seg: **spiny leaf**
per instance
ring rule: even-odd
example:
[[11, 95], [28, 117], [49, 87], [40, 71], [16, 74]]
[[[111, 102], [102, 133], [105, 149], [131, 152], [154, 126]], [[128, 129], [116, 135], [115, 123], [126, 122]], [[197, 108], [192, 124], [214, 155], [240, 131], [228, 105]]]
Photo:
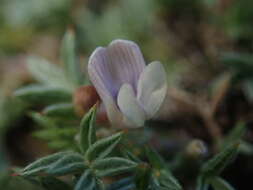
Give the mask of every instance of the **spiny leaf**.
[[43, 113], [48, 116], [57, 117], [74, 117], [75, 115], [74, 108], [73, 104], [69, 103], [62, 103], [58, 104], [54, 104], [47, 107], [43, 110]]
[[68, 30], [65, 34], [63, 40], [62, 39], [61, 54], [61, 58], [64, 64], [65, 69], [68, 76], [75, 84], [79, 84], [81, 79], [81, 75], [79, 66], [77, 63], [77, 61], [75, 51], [75, 36], [73, 31], [72, 30]]
[[71, 94], [68, 92], [62, 89], [53, 87], [38, 85], [28, 85], [30, 86], [23, 87], [15, 91], [14, 96], [18, 97], [19, 98], [28, 103], [33, 104], [39, 104], [41, 105], [54, 103], [61, 102], [67, 102], [71, 101]]
[[219, 177], [214, 177], [210, 179], [210, 183], [214, 189], [215, 190], [235, 190], [230, 184], [221, 178]]
[[69, 81], [65, 75], [64, 71], [60, 68], [58, 67], [54, 64], [49, 63], [48, 61], [42, 58], [34, 56], [32, 56], [28, 58], [27, 62], [28, 68], [30, 72], [37, 81], [45, 85], [62, 89], [66, 90], [70, 92], [71, 92], [75, 89], [75, 85]]
[[240, 143], [234, 143], [226, 148], [221, 152], [218, 154], [213, 158], [206, 163], [204, 165], [202, 169], [202, 175], [207, 176], [215, 176], [219, 175], [228, 164], [234, 159], [238, 152], [239, 144]]
[[96, 171], [96, 175], [100, 177], [117, 175], [123, 173], [133, 170], [137, 165], [136, 163], [130, 160], [124, 159], [126, 158], [114, 157], [109, 157], [111, 158], [107, 158], [94, 161], [91, 166]]
[[73, 154], [69, 154], [64, 156], [51, 165], [50, 166], [47, 170], [46, 173], [53, 175], [58, 176], [64, 175], [72, 173], [82, 172], [85, 168], [83, 160], [83, 158], [80, 154], [74, 153]]
[[98, 190], [97, 184], [96, 182], [96, 178], [92, 175], [90, 170], [86, 170], [82, 175], [75, 186], [74, 190]]
[[96, 133], [94, 125], [94, 123], [96, 112], [96, 106], [90, 109], [90, 110], [84, 117], [81, 122], [80, 129], [81, 127], [80, 136], [80, 147], [83, 153], [85, 153], [90, 146], [96, 141]]
[[67, 151], [69, 152], [61, 152], [57, 153], [41, 158], [25, 167], [22, 172], [21, 175], [32, 175], [45, 170], [50, 167], [50, 165], [61, 158], [65, 155], [71, 154], [71, 152]]
[[101, 159], [105, 157], [109, 154], [111, 153], [114, 148], [119, 142], [121, 138], [123, 133], [120, 132], [106, 138], [100, 139], [102, 140], [97, 141], [89, 147], [85, 154], [85, 159], [88, 161], [92, 161], [96, 159], [96, 160]]

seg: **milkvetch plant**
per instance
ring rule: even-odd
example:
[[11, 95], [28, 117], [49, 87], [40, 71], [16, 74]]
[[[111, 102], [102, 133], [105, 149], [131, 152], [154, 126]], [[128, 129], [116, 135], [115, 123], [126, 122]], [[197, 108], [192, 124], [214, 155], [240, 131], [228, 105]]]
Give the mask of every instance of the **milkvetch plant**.
[[[23, 100], [31, 106], [37, 105], [44, 106], [42, 113], [33, 112], [29, 114], [42, 128], [36, 131], [35, 135], [47, 141], [50, 147], [59, 151], [39, 159], [30, 164], [18, 172], [19, 178], [41, 189], [49, 190], [65, 189], [86, 190], [178, 190], [189, 189], [181, 184], [182, 166], [184, 172], [190, 169], [191, 164], [195, 166], [194, 173], [191, 177], [197, 180], [191, 185], [191, 189], [206, 190], [211, 187], [215, 190], [232, 190], [233, 188], [227, 181], [220, 176], [223, 171], [235, 158], [238, 153], [242, 151], [238, 146], [246, 143], [241, 140], [245, 130], [245, 125], [241, 123], [236, 127], [220, 142], [219, 153], [207, 160], [204, 155], [210, 154], [205, 144], [198, 140], [190, 141], [184, 150], [179, 151], [172, 159], [165, 159], [154, 147], [149, 145], [148, 140], [142, 141], [138, 138], [138, 132], [144, 136], [148, 133], [156, 133], [148, 127], [137, 130], [119, 131], [120, 129], [144, 126], [145, 121], [154, 118], [163, 103], [168, 90], [166, 76], [163, 65], [158, 62], [153, 62], [146, 65], [139, 47], [133, 42], [125, 40], [115, 40], [106, 47], [98, 47], [89, 58], [88, 67], [88, 75], [93, 85], [88, 84], [87, 79], [83, 76], [76, 58], [75, 45], [75, 37], [73, 31], [68, 31], [63, 40], [61, 51], [62, 67], [50, 63], [45, 59], [32, 56], [28, 60], [28, 68], [38, 83], [23, 87], [15, 92], [15, 96]], [[109, 119], [111, 126], [106, 128], [98, 122], [97, 118], [102, 111]], [[82, 119], [75, 108], [82, 109]], [[133, 138], [131, 134], [137, 134], [137, 140]]]
[[[52, 184], [58, 182], [56, 177], [65, 176], [73, 176], [72, 181], [68, 183], [60, 180], [60, 183], [66, 183], [66, 188], [78, 190], [86, 189], [91, 190], [131, 190], [171, 190], [169, 189], [179, 190], [183, 189], [176, 178], [172, 174], [166, 161], [153, 149], [146, 147], [145, 156], [148, 161], [144, 162], [129, 150], [127, 156], [119, 154], [118, 145], [122, 144], [123, 132], [119, 132], [110, 136], [100, 139], [96, 136], [96, 129], [94, 125], [96, 112], [96, 107], [93, 107], [84, 117], [81, 122], [80, 127], [78, 146], [79, 151], [69, 151], [59, 152], [39, 159], [24, 168], [19, 174], [29, 180], [43, 185], [45, 178], [40, 177], [46, 175], [50, 179]], [[238, 143], [232, 143], [227, 146], [218, 154], [213, 158], [206, 162], [201, 168], [197, 183], [197, 190], [207, 189], [211, 184], [217, 190], [222, 187], [232, 190], [233, 188], [223, 179], [219, 175], [224, 169], [235, 157], [238, 151]], [[110, 184], [104, 179], [120, 174], [125, 174], [119, 179]], [[241, 134], [241, 130], [237, 135]], [[240, 139], [240, 136], [235, 137]]]
[[[31, 180], [39, 180], [34, 177], [47, 174], [46, 175], [53, 177], [69, 175], [73, 175], [77, 178], [72, 185], [75, 190], [79, 190], [84, 189], [93, 190], [106, 189], [110, 190], [117, 189], [136, 189], [139, 185], [141, 189], [155, 189], [159, 187], [172, 187], [179, 190], [182, 188], [181, 187], [176, 180], [165, 166], [164, 162], [154, 151], [147, 149], [147, 154], [150, 159], [150, 164], [153, 164], [156, 169], [162, 169], [162, 173], [155, 177], [146, 179], [149, 175], [150, 171], [145, 169], [146, 167], [151, 168], [151, 165], [150, 166], [137, 158], [129, 152], [130, 157], [115, 156], [111, 154], [115, 151], [123, 136], [122, 132], [117, 133], [108, 137], [101, 139], [97, 139], [96, 133], [96, 129], [94, 128], [94, 124], [96, 112], [96, 107], [93, 107], [83, 118], [80, 125], [80, 131], [79, 150], [78, 152], [68, 151], [56, 153], [45, 157], [38, 160], [24, 168], [19, 174]], [[117, 181], [113, 184], [107, 185], [103, 183], [103, 178], [105, 177], [117, 175], [124, 173], [128, 173], [132, 173], [132, 177], [130, 176], [121, 180]], [[143, 184], [143, 180], [148, 180], [144, 186], [138, 184]], [[155, 176], [155, 172], [161, 172], [153, 170]], [[143, 176], [138, 175], [143, 172]], [[122, 182], [124, 181], [129, 181], [126, 183]]]

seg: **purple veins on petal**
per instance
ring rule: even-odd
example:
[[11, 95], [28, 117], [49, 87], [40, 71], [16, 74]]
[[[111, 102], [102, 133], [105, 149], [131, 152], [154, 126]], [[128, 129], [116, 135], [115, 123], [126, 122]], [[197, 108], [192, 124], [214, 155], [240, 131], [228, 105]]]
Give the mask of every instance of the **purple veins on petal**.
[[105, 106], [107, 114], [111, 122], [118, 123], [120, 119], [124, 118], [123, 121], [129, 121], [136, 126], [141, 126], [147, 118], [151, 118], [158, 110], [162, 103], [165, 96], [167, 87], [166, 78], [166, 74], [163, 67], [160, 63], [152, 63], [146, 67], [143, 56], [138, 45], [133, 42], [125, 40], [115, 40], [110, 43], [108, 47], [98, 47], [92, 54], [89, 60], [88, 67], [88, 73], [92, 82]]

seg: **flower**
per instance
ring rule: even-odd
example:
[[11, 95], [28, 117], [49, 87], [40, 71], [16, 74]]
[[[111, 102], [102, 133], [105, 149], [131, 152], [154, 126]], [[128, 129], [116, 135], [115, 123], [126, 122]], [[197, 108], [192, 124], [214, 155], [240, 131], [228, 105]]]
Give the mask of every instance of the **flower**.
[[88, 65], [88, 72], [90, 79], [98, 93], [102, 101], [102, 106], [104, 106], [111, 124], [126, 127], [140, 127], [144, 125], [145, 120], [153, 118], [162, 104], [166, 95], [167, 89], [166, 73], [162, 64], [156, 61], [151, 63], [146, 66], [143, 56], [137, 44], [131, 41], [125, 40], [115, 40], [110, 43], [108, 47], [97, 47], [90, 57]]

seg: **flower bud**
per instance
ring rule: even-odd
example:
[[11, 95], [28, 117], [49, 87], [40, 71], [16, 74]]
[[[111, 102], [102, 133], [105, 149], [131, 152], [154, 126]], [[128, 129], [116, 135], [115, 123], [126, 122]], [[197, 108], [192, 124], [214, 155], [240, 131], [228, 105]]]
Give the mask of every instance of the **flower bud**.
[[100, 99], [94, 87], [90, 85], [86, 85], [88, 86], [83, 86], [77, 89], [74, 93], [73, 97], [73, 101], [76, 113], [80, 116], [82, 116], [88, 112], [90, 108], [98, 102], [100, 101]]
[[202, 157], [206, 155], [208, 150], [207, 149], [207, 148], [204, 142], [200, 140], [196, 139], [194, 140], [193, 140], [187, 145], [186, 150], [186, 154], [191, 157]]

